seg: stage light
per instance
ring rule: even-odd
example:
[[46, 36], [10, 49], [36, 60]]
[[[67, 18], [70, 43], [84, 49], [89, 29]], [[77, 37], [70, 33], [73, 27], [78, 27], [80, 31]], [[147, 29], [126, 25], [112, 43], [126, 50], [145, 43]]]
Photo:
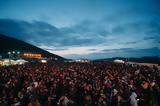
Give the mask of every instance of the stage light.
[[8, 52], [9, 56], [11, 53], [12, 52]]
[[19, 50], [17, 53], [18, 54], [20, 54]]

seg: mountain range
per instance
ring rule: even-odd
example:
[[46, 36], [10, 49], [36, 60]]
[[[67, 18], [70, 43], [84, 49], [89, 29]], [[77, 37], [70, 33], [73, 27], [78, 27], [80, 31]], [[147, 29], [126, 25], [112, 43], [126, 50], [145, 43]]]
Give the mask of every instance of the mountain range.
[[117, 59], [125, 61], [135, 62], [140, 63], [151, 63], [160, 64], [160, 57], [156, 56], [147, 56], [143, 57], [139, 57], [141, 58], [135, 57], [126, 58], [122, 57], [117, 57], [111, 58], [101, 59], [93, 60], [96, 61], [112, 61]]

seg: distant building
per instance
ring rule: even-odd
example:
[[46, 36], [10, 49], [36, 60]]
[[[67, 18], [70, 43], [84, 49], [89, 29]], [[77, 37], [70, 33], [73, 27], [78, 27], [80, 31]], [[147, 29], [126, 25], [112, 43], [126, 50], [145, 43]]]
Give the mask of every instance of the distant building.
[[42, 59], [42, 54], [34, 53], [23, 53], [21, 56], [21, 57], [31, 59]]

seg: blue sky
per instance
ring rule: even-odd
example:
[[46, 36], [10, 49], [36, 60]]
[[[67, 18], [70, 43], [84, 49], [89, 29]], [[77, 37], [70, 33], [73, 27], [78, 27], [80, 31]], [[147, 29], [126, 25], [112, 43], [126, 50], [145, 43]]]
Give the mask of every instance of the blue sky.
[[14, 37], [32, 44], [51, 52], [67, 58], [88, 58], [93, 59], [113, 57], [119, 56], [128, 57], [155, 56], [159, 56], [160, 40], [160, 1], [158, 0], [44, 0], [0, 0], [0, 33], [5, 34], [9, 36]]

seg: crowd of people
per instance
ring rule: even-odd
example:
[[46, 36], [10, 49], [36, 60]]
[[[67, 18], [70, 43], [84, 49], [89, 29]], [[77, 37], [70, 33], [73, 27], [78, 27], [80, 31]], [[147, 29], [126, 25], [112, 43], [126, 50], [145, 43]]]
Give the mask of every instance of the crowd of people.
[[70, 63], [60, 62], [62, 63], [28, 63], [24, 65], [20, 65], [4, 67], [0, 67], [0, 105], [5, 106], [160, 106], [160, 70], [156, 67], [150, 67], [146, 66], [134, 65], [123, 63], [101, 62], [78, 63], [74, 62]]

